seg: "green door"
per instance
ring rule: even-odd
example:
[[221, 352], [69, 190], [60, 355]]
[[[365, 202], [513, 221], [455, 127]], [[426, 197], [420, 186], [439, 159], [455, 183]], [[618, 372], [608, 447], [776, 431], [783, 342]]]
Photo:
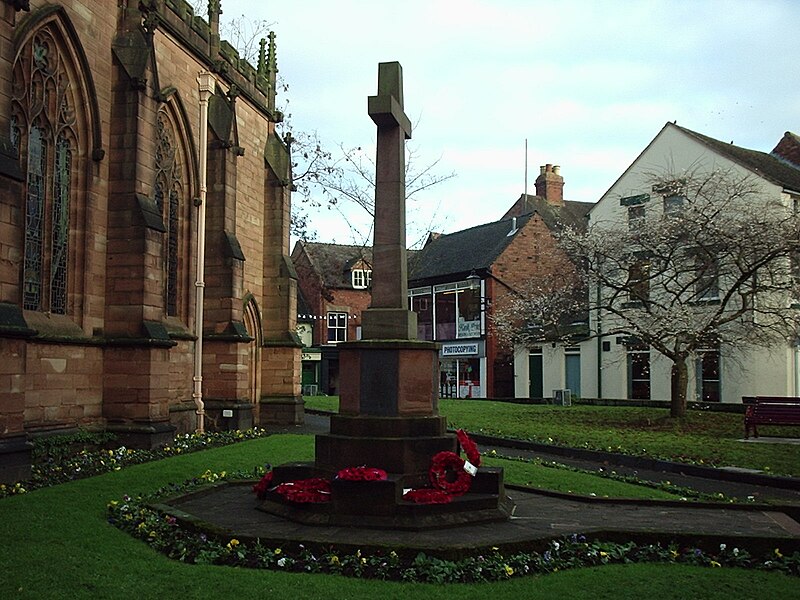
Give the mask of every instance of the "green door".
[[531, 353], [529, 356], [529, 398], [543, 398], [543, 362], [541, 353]]

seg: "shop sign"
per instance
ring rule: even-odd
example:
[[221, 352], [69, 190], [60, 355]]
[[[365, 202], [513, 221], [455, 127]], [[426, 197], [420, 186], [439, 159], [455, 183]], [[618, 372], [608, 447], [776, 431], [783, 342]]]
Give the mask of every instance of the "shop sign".
[[308, 352], [303, 352], [301, 355], [301, 361], [321, 361], [321, 353], [315, 352], [314, 353]]
[[476, 337], [480, 336], [480, 320], [468, 321], [462, 321], [464, 320], [458, 322], [458, 337], [463, 338]]
[[468, 344], [447, 345], [442, 347], [442, 356], [457, 356], [478, 355], [478, 343], [470, 343]]

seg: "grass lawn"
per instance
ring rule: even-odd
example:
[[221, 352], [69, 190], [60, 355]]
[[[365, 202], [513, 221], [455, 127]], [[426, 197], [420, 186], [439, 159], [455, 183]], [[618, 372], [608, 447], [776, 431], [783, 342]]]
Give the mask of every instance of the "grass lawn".
[[[670, 419], [667, 409], [576, 405], [569, 407], [546, 405], [528, 405], [486, 401], [442, 399], [439, 405], [441, 414], [447, 417], [449, 426], [504, 437], [534, 440], [568, 446], [611, 451], [720, 466], [734, 466], [751, 468], [773, 473], [800, 476], [800, 449], [797, 445], [745, 443], [737, 441], [743, 437], [743, 416], [739, 414], [699, 411], [689, 411], [686, 418], [680, 421]], [[305, 399], [307, 407], [334, 411], [338, 409], [338, 397], [310, 397]], [[786, 427], [762, 427], [761, 435], [797, 437], [800, 429]]]
[[124, 495], [152, 491], [164, 485], [200, 475], [206, 470], [219, 471], [250, 470], [259, 465], [311, 459], [313, 452], [313, 436], [277, 435], [270, 437], [157, 461], [0, 500], [0, 565], [0, 597], [7, 598], [248, 598], [280, 596], [295, 598], [368, 598], [399, 599], [561, 597], [582, 599], [658, 597], [662, 599], [709, 598], [796, 598], [797, 580], [779, 573], [669, 565], [625, 565], [566, 571], [538, 578], [517, 578], [494, 584], [440, 586], [425, 584], [366, 581], [326, 575], [309, 575], [183, 564], [166, 558], [106, 523], [106, 504]]

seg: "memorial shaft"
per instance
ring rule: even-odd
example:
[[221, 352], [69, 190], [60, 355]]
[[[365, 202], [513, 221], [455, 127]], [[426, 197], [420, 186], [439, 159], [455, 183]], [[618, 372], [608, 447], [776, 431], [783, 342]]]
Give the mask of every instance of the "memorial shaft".
[[368, 111], [377, 128], [376, 186], [373, 255], [372, 302], [363, 319], [363, 338], [368, 339], [416, 339], [416, 315], [407, 309], [407, 278], [405, 200], [405, 140], [411, 138], [411, 126], [403, 107], [402, 68], [398, 62], [379, 63], [378, 94], [368, 98]]

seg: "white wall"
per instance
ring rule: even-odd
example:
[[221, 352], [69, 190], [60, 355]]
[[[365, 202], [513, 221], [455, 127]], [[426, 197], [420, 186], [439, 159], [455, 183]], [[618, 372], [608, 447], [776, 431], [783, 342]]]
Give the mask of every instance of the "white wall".
[[[653, 175], [673, 174], [679, 176], [683, 171], [725, 169], [744, 175], [749, 172], [728, 159], [717, 154], [676, 127], [667, 124], [635, 161], [613, 184], [590, 213], [590, 224], [627, 222], [627, 207], [619, 205], [620, 198], [651, 192]], [[789, 344], [768, 350], [756, 348], [723, 348], [721, 362], [721, 393], [723, 402], [740, 402], [742, 395], [795, 395], [799, 394], [797, 376], [800, 358]], [[614, 337], [600, 338], [610, 343], [609, 351], [598, 350], [598, 340], [592, 339], [581, 343], [582, 397], [599, 397], [597, 361], [600, 360], [600, 376], [602, 380], [602, 398], [623, 399], [628, 397], [627, 348]], [[671, 392], [671, 362], [651, 349], [651, 399], [669, 400]], [[563, 349], [557, 349], [561, 354], [561, 360], [547, 361], [549, 345], [544, 349], [545, 393], [563, 386]], [[764, 194], [773, 197], [783, 197], [788, 204], [789, 199], [778, 186], [760, 178]], [[695, 361], [690, 359], [687, 398], [692, 401], [696, 395]], [[658, 199], [654, 197], [648, 204], [653, 206], [647, 212], [657, 213], [661, 207]], [[528, 384], [526, 375], [522, 383], [518, 377], [519, 392]], [[591, 329], [596, 330], [596, 315], [592, 315]], [[523, 364], [527, 376], [527, 353]], [[607, 330], [609, 323], [601, 323]]]

